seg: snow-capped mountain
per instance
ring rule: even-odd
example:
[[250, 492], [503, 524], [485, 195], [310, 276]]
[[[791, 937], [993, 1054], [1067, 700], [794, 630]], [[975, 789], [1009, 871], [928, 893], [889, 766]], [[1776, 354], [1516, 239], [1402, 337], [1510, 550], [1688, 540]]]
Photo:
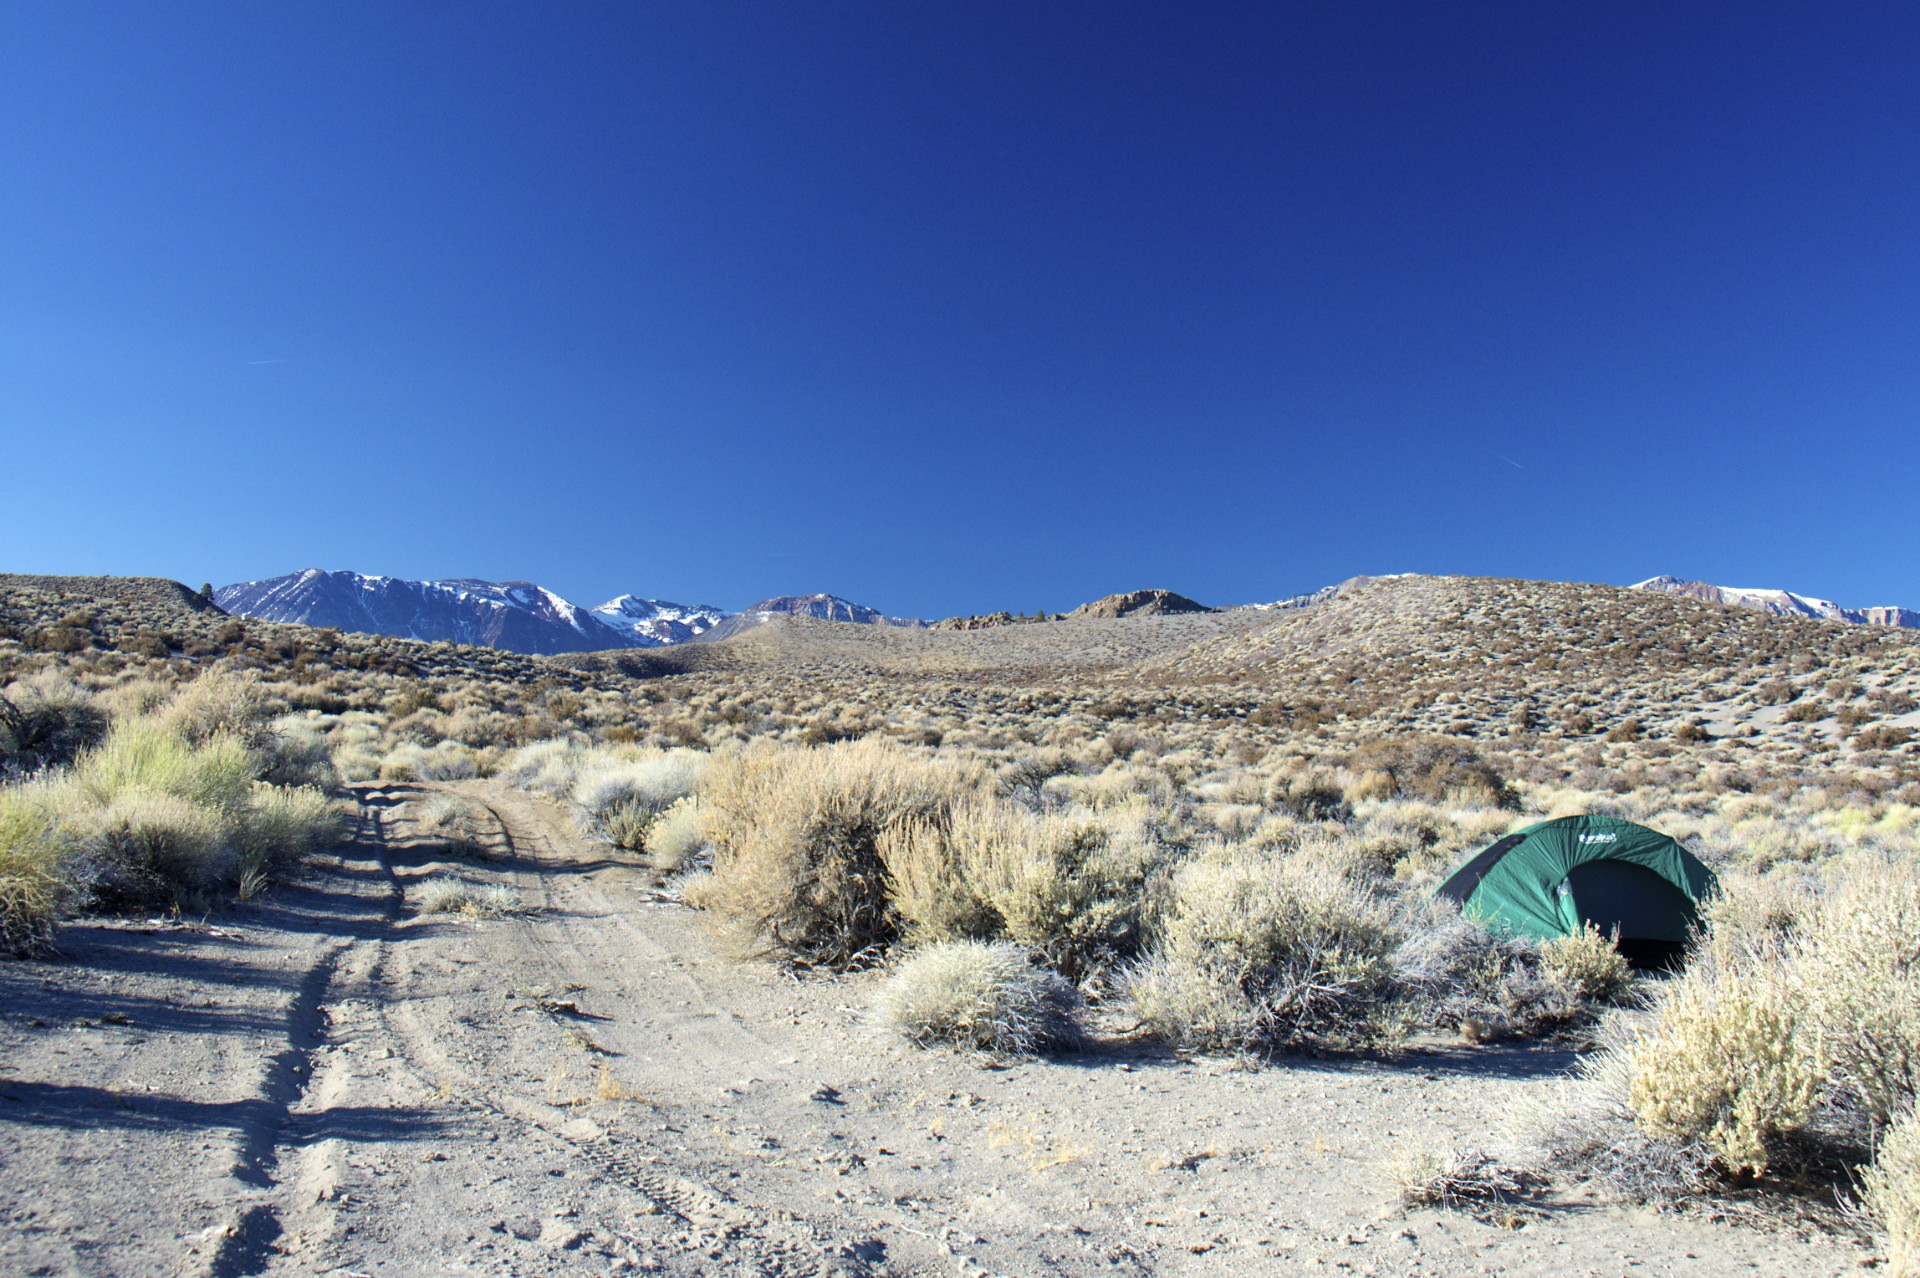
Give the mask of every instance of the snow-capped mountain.
[[230, 614], [425, 640], [442, 640], [529, 653], [593, 651], [636, 646], [629, 632], [530, 582], [492, 582], [469, 579], [418, 581], [340, 571], [309, 569], [277, 578], [225, 586], [215, 591], [215, 601]]
[[699, 637], [705, 641], [719, 641], [782, 616], [798, 616], [845, 623], [920, 628], [926, 625], [924, 621], [889, 617], [870, 607], [828, 594], [813, 594], [802, 596], [781, 596], [759, 602], [726, 619]]
[[610, 626], [626, 633], [636, 646], [657, 646], [685, 642], [710, 630], [730, 615], [724, 610], [707, 605], [685, 605], [624, 594], [593, 609], [591, 613]]
[[1920, 611], [1892, 606], [1858, 609], [1845, 608], [1835, 602], [1777, 589], [1730, 588], [1668, 576], [1659, 576], [1636, 584], [1632, 588], [1753, 609], [1777, 615], [1819, 618], [1861, 624], [1887, 625], [1903, 628], [1920, 628]]
[[784, 614], [872, 625], [921, 626], [923, 622], [888, 618], [875, 609], [831, 595], [785, 596], [762, 601], [737, 616], [710, 605], [686, 605], [625, 594], [588, 611], [533, 583], [471, 580], [418, 581], [344, 571], [308, 570], [276, 578], [224, 586], [215, 592], [215, 602], [232, 615], [431, 641], [441, 640], [540, 654], [664, 646], [698, 639], [719, 640]]

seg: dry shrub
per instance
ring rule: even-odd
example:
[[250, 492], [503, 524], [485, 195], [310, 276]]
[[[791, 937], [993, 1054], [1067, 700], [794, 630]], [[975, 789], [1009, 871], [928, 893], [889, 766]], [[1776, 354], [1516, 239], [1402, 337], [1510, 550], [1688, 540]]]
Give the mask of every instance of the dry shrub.
[[1023, 946], [1007, 943], [955, 941], [932, 945], [916, 953], [889, 979], [878, 999], [880, 1020], [918, 1045], [940, 1042], [1013, 1055], [1029, 1055], [1049, 1048], [1070, 1047], [1081, 1039], [1075, 1013], [1079, 1002], [1071, 986], [1057, 974], [1035, 967]]
[[679, 750], [665, 753], [649, 752], [638, 757], [611, 758], [582, 766], [570, 790], [589, 828], [620, 847], [636, 851], [646, 846], [648, 829], [664, 810], [694, 792], [706, 757], [690, 751]]
[[1833, 1084], [1876, 1131], [1913, 1104], [1920, 1087], [1920, 885], [1911, 862], [1864, 854], [1841, 860], [1828, 872], [1833, 886], [1806, 935], [1797, 964], [1801, 987], [1832, 1054]]
[[671, 805], [647, 826], [643, 848], [656, 868], [669, 872], [676, 872], [703, 862], [708, 850], [708, 840], [701, 808], [691, 796]]
[[0, 697], [0, 776], [26, 773], [66, 765], [86, 749], [98, 743], [106, 733], [109, 718], [78, 685], [50, 670], [7, 687]]
[[1874, 1162], [1861, 1177], [1861, 1202], [1869, 1214], [1877, 1220], [1889, 1239], [1889, 1278], [1902, 1278], [1920, 1266], [1920, 1110], [1910, 1110], [1887, 1131], [1878, 1148]]
[[1517, 802], [1509, 784], [1469, 743], [1450, 737], [1413, 735], [1378, 739], [1360, 747], [1349, 759], [1346, 767], [1358, 780], [1347, 788], [1348, 801], [1376, 798], [1409, 798], [1487, 807], [1512, 808]]
[[959, 801], [982, 788], [980, 773], [929, 760], [884, 740], [866, 739], [823, 747], [750, 750], [714, 759], [703, 779], [700, 796], [714, 853], [713, 878], [702, 890], [702, 900], [764, 948], [800, 964], [842, 968], [870, 959], [897, 937], [901, 926], [880, 849], [882, 839], [912, 823], [943, 823]]
[[1579, 933], [1548, 940], [1539, 947], [1546, 978], [1573, 992], [1581, 1001], [1594, 1002], [1610, 1001], [1625, 989], [1631, 981], [1631, 969], [1612, 941], [1589, 921]]
[[101, 892], [110, 900], [140, 900], [163, 896], [173, 887], [200, 891], [232, 876], [237, 858], [230, 838], [231, 820], [219, 810], [170, 793], [138, 789], [120, 792], [98, 813], [96, 831], [102, 862], [98, 868]]
[[1452, 1209], [1474, 1205], [1499, 1205], [1527, 1196], [1545, 1187], [1545, 1180], [1527, 1169], [1514, 1167], [1479, 1149], [1457, 1149], [1450, 1145], [1409, 1149], [1384, 1165], [1388, 1180], [1403, 1207], [1430, 1206]]
[[188, 683], [159, 714], [159, 726], [193, 744], [203, 744], [224, 733], [251, 742], [253, 737], [264, 732], [268, 713], [265, 692], [251, 679], [208, 674]]
[[1418, 1023], [1431, 1027], [1457, 1029], [1472, 1041], [1541, 1035], [1589, 1020], [1595, 1012], [1594, 1001], [1573, 984], [1549, 975], [1538, 943], [1526, 937], [1495, 933], [1448, 901], [1428, 897], [1412, 907], [1403, 926], [1404, 938], [1393, 952], [1394, 983]]
[[1783, 957], [1767, 962], [1704, 962], [1670, 984], [1656, 1006], [1654, 1023], [1628, 1052], [1628, 1101], [1641, 1128], [1657, 1140], [1705, 1149], [1719, 1170], [1739, 1180], [1764, 1174], [1779, 1138], [1804, 1126], [1814, 1113], [1826, 1080], [1825, 1049], [1816, 1024], [1786, 976]]
[[1210, 1050], [1259, 1051], [1321, 1043], [1354, 1047], [1391, 1045], [1404, 1030], [1403, 1009], [1390, 996], [1395, 933], [1387, 906], [1319, 857], [1301, 853], [1275, 857], [1223, 848], [1189, 863], [1175, 876], [1157, 950], [1130, 972], [1126, 986], [1143, 1021], [1166, 1040]]
[[1137, 949], [1143, 884], [1157, 852], [1122, 812], [1104, 817], [1038, 815], [996, 804], [971, 803], [954, 811], [949, 837], [968, 895], [984, 903], [1007, 938], [1038, 950], [1069, 978], [1080, 978]]

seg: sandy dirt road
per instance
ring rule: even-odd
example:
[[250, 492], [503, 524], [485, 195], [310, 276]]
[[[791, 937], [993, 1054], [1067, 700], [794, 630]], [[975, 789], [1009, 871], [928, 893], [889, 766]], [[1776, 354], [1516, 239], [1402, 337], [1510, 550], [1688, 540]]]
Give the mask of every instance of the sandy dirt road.
[[[583, 839], [560, 807], [486, 782], [358, 787], [357, 835], [269, 895], [203, 922], [97, 920], [64, 928], [53, 960], [0, 963], [0, 1273], [113, 1275], [922, 1274], [1835, 1275], [1856, 1270], [1874, 1253], [1850, 1235], [1636, 1211], [1568, 1190], [1538, 1211], [1502, 1219], [1393, 1207], [1380, 1165], [1397, 1152], [1432, 1141], [1477, 1139], [1528, 1090], [1550, 1085], [1572, 1059], [1549, 1049], [1435, 1049], [1394, 1063], [1285, 1061], [1250, 1073], [1109, 1038], [1080, 1055], [1001, 1066], [964, 1055], [916, 1050], [873, 1029], [866, 1016], [878, 975], [798, 981], [765, 964], [734, 962], [636, 860]], [[511, 887], [528, 912], [486, 920], [417, 911], [429, 881], [446, 876]], [[430, 791], [467, 804], [487, 854], [456, 855], [413, 819]]]

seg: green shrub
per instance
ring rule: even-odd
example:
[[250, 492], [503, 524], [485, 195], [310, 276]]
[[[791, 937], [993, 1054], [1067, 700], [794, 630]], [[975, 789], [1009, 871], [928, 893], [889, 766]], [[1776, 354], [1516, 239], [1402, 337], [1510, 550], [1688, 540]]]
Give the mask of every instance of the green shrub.
[[44, 946], [51, 938], [53, 925], [71, 897], [73, 865], [82, 850], [76, 832], [58, 823], [38, 793], [40, 787], [15, 785], [0, 789], [0, 947], [11, 953], [25, 954]]
[[168, 795], [223, 812], [233, 813], [245, 805], [258, 764], [241, 739], [222, 730], [200, 744], [191, 744], [153, 720], [133, 720], [117, 724], [100, 746], [82, 756], [75, 768], [76, 779], [104, 805], [128, 792], [147, 792]]
[[1075, 1015], [1078, 1001], [1070, 985], [1058, 975], [1035, 967], [1022, 946], [957, 940], [933, 945], [916, 953], [888, 980], [879, 997], [880, 1020], [918, 1045], [940, 1042], [1013, 1055], [1029, 1055], [1044, 1049], [1073, 1046], [1081, 1038]]

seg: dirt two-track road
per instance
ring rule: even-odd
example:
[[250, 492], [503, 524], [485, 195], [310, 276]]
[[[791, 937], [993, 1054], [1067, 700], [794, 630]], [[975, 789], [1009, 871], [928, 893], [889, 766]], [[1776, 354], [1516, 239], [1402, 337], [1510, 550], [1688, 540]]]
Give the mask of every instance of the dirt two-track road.
[[[1252, 1072], [1110, 1038], [1073, 1057], [1005, 1064], [909, 1047], [872, 1027], [867, 1012], [879, 975], [797, 981], [765, 963], [730, 961], [694, 912], [661, 895], [645, 867], [581, 838], [563, 810], [521, 793], [477, 783], [359, 787], [356, 836], [268, 894], [204, 921], [109, 920], [67, 926], [51, 960], [0, 963], [0, 1273], [117, 1275], [812, 1274], [1840, 1274], [1875, 1254], [1855, 1236], [1613, 1206], [1573, 1189], [1525, 1211], [1477, 1215], [1395, 1208], [1381, 1164], [1412, 1146], [1482, 1137], [1526, 1090], [1550, 1086], [1571, 1058], [1542, 1049], [1434, 1049], [1393, 1063], [1282, 1061]], [[417, 912], [428, 879], [445, 875], [513, 888], [528, 912], [486, 920]], [[470, 805], [488, 855], [455, 856], [415, 824], [420, 799], [437, 789]]]

